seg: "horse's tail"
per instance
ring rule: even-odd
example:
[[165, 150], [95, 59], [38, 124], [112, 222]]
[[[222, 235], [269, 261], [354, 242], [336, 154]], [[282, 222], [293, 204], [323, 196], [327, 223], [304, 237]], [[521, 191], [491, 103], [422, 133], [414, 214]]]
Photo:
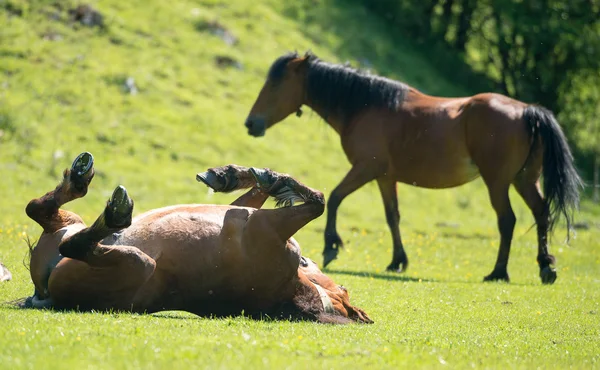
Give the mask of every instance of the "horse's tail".
[[568, 230], [568, 237], [573, 217], [573, 211], [579, 208], [579, 190], [583, 187], [583, 183], [574, 166], [573, 157], [565, 136], [552, 112], [540, 106], [528, 105], [523, 112], [523, 119], [529, 126], [534, 136], [534, 141], [541, 137], [543, 148], [543, 191], [546, 205], [549, 210], [549, 230], [552, 230], [561, 214], [565, 216]]

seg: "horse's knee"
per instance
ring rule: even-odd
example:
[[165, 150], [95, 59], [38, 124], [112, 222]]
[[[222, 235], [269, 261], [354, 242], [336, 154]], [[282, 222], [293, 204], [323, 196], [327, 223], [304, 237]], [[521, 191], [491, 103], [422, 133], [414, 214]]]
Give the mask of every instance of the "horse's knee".
[[319, 192], [321, 201], [316, 202], [312, 203], [313, 206], [315, 211], [316, 217], [318, 217], [322, 215], [324, 213], [325, 209], [325, 203], [323, 194]]
[[42, 209], [42, 205], [40, 200], [38, 199], [32, 199], [27, 205], [25, 209], [25, 211], [28, 217], [33, 220], [37, 222], [41, 215]]
[[156, 261], [146, 254], [137, 248], [128, 247], [136, 250], [133, 253], [132, 260], [132, 264], [134, 264], [136, 268], [143, 277], [144, 281], [153, 274], [156, 268]]
[[36, 212], [36, 208], [37, 209], [35, 200], [31, 200], [27, 205], [25, 209], [25, 211], [28, 217], [32, 219], [34, 219], [34, 216]]

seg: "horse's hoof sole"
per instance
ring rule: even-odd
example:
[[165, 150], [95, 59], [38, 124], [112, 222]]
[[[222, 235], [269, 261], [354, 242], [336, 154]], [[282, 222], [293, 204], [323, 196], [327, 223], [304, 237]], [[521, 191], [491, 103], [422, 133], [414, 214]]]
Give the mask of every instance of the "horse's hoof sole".
[[73, 163], [71, 167], [71, 172], [75, 175], [81, 177], [85, 177], [85, 175], [89, 173], [92, 168], [94, 163], [94, 159], [92, 154], [88, 152], [83, 152], [77, 156]]
[[114, 191], [109, 201], [107, 209], [110, 215], [110, 219], [111, 227], [120, 227], [128, 225], [131, 221], [131, 217], [133, 209], [133, 200], [129, 196], [127, 191], [125, 187], [119, 185]]

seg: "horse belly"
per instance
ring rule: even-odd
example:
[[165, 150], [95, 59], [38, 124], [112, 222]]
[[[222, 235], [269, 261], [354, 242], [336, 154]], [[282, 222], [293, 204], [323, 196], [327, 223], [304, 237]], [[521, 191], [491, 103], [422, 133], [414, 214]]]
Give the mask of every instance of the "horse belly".
[[[223, 229], [229, 208], [199, 205], [176, 206], [150, 211], [135, 218], [131, 226], [106, 238], [102, 243], [109, 245], [124, 245], [136, 247], [157, 261], [164, 255], [182, 253], [182, 259], [188, 254], [196, 255], [200, 254], [207, 255], [218, 253], [217, 246], [219, 237]], [[228, 221], [232, 218], [228, 217]]]
[[402, 142], [392, 147], [393, 152], [392, 168], [398, 181], [415, 186], [427, 188], [447, 188], [462, 185], [479, 177], [479, 169], [474, 163], [467, 149], [463, 131], [454, 125], [446, 125], [447, 127], [437, 128], [429, 130], [421, 130], [417, 133], [403, 138]]

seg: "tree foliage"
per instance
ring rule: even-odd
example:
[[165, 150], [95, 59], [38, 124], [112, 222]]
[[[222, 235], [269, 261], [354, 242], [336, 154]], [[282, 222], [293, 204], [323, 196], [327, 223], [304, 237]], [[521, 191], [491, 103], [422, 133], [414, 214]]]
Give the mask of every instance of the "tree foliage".
[[416, 2], [405, 0], [375, 0], [364, 2], [366, 6], [378, 13], [403, 35], [421, 43], [441, 43], [454, 50], [475, 70], [483, 72], [496, 83], [496, 90], [521, 100], [546, 106], [558, 114], [579, 155], [598, 155], [600, 151], [600, 107], [600, 0], [423, 0]]

